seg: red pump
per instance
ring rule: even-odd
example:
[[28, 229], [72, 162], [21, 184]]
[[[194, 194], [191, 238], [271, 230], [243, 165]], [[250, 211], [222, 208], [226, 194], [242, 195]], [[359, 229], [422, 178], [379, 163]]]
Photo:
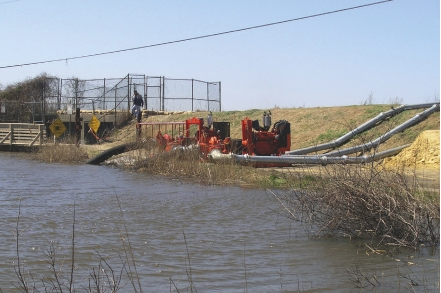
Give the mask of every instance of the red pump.
[[[225, 134], [229, 135], [229, 122], [226, 126], [223, 121], [216, 124], [228, 133], [223, 133], [220, 129], [216, 129], [213, 127], [211, 111], [208, 117], [208, 126], [204, 126], [204, 119], [194, 117], [185, 121], [184, 136], [180, 136], [175, 139], [166, 134], [163, 135], [159, 130], [156, 136], [157, 143], [166, 151], [169, 151], [178, 146], [187, 146], [191, 144], [198, 144], [203, 159], [207, 159], [208, 154], [214, 149], [218, 149], [225, 154], [229, 153], [230, 149], [230, 143], [231, 139], [229, 137], [225, 137]], [[197, 128], [193, 138], [191, 136], [191, 126], [196, 124]], [[226, 139], [221, 139], [223, 135]]]
[[[263, 126], [260, 126], [257, 120], [252, 121], [248, 118], [242, 119], [242, 140], [232, 140], [229, 136], [230, 130], [230, 126], [229, 122], [212, 122], [212, 112], [208, 115], [208, 126], [204, 126], [204, 119], [194, 117], [185, 121], [184, 136], [180, 136], [175, 139], [166, 134], [163, 135], [159, 130], [156, 137], [159, 145], [167, 152], [177, 147], [184, 147], [193, 144], [197, 144], [200, 150], [202, 159], [208, 159], [208, 154], [214, 150], [218, 150], [223, 154], [228, 154], [231, 152], [238, 154], [246, 154], [252, 156], [279, 156], [290, 150], [291, 143], [290, 130], [290, 123], [284, 120], [277, 121], [271, 129], [271, 113], [264, 112], [263, 119]], [[191, 128], [195, 124], [197, 129], [193, 137], [190, 136]]]
[[275, 123], [270, 131], [271, 123], [271, 113], [266, 113], [265, 111], [263, 118], [263, 127], [260, 126], [257, 120], [252, 121], [248, 118], [242, 119], [242, 145], [243, 149], [242, 154], [246, 154], [256, 156], [279, 156], [290, 150], [291, 143], [290, 130], [290, 123], [284, 120], [281, 120]]

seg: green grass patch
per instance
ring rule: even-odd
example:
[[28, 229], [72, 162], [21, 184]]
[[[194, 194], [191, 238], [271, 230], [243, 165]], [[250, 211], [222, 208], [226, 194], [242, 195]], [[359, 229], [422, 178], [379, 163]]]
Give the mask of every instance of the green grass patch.
[[334, 130], [330, 129], [325, 133], [321, 134], [316, 138], [315, 142], [319, 143], [320, 142], [328, 142], [336, 139], [346, 134], [346, 131], [344, 130]]
[[274, 174], [271, 174], [267, 180], [267, 184], [268, 183], [270, 187], [278, 187], [285, 186], [287, 184], [287, 180], [286, 179]]
[[385, 111], [385, 106], [383, 105], [369, 105], [371, 106], [367, 106], [367, 108], [364, 113], [364, 117], [370, 117], [372, 118], [376, 116]]

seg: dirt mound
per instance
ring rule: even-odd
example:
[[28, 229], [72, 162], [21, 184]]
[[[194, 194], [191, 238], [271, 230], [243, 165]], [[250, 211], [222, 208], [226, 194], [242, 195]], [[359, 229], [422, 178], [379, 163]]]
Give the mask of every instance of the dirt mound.
[[440, 168], [440, 160], [439, 156], [440, 152], [440, 130], [426, 130], [428, 131], [423, 131], [411, 145], [410, 147], [404, 149], [397, 155], [391, 158], [384, 159], [383, 166], [388, 169], [401, 169], [405, 168], [439, 170]]

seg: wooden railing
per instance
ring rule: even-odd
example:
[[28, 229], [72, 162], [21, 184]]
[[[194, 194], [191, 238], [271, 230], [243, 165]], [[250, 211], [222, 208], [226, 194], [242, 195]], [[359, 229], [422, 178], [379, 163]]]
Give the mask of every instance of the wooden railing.
[[38, 124], [16, 123], [0, 123], [0, 146], [5, 145], [29, 146], [42, 145], [44, 136], [45, 126], [44, 124]]

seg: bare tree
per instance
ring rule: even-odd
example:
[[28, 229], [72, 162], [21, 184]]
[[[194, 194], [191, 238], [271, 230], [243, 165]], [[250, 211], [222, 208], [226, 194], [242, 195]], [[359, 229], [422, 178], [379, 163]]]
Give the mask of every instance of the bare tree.
[[72, 104], [74, 108], [82, 108], [84, 105], [84, 99], [85, 85], [85, 81], [81, 80], [77, 77], [72, 77], [71, 79], [65, 80], [65, 82], [63, 86], [66, 92], [68, 100]]

